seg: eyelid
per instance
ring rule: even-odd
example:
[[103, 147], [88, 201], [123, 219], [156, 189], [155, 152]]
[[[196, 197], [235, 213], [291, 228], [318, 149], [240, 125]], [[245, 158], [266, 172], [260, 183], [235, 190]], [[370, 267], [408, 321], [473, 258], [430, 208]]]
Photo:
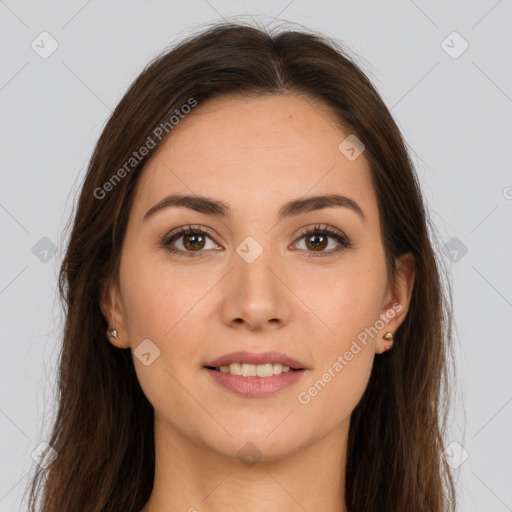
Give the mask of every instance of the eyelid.
[[168, 241], [173, 238], [174, 235], [181, 234], [179, 235], [188, 234], [187, 231], [200, 232], [204, 232], [217, 243], [215, 239], [215, 235], [214, 235], [212, 230], [202, 225], [186, 224], [188, 225], [178, 227], [172, 230], [164, 236], [163, 241]]
[[321, 232], [325, 232], [342, 237], [346, 238], [348, 241], [348, 237], [344, 233], [344, 232], [327, 224], [316, 224], [312, 226], [307, 226], [303, 228], [297, 233], [296, 237], [301, 237], [305, 235], [310, 233]]
[[213, 232], [205, 226], [188, 224], [188, 225], [178, 227], [172, 230], [163, 237], [159, 244], [160, 247], [171, 253], [179, 256], [192, 257], [200, 257], [205, 256], [208, 251], [200, 250], [202, 251], [184, 251], [180, 249], [173, 249], [169, 247], [174, 238], [178, 239], [189, 234], [194, 233], [204, 234], [213, 240], [216, 245], [219, 245]]
[[[324, 234], [328, 237], [333, 239], [338, 243], [338, 247], [329, 251], [313, 251], [299, 250], [308, 253], [308, 257], [321, 257], [336, 254], [353, 246], [352, 242], [344, 232], [327, 224], [316, 224], [313, 226], [307, 226], [301, 229], [295, 236], [295, 240], [292, 245], [297, 244], [306, 235], [318, 233]], [[217, 245], [221, 245], [216, 241], [216, 237], [210, 229], [202, 225], [195, 225], [189, 224], [174, 229], [165, 235], [161, 241], [160, 246], [170, 252], [179, 256], [198, 257], [204, 256], [209, 252], [216, 249], [193, 251], [184, 251], [180, 249], [170, 249], [169, 246], [173, 238], [180, 238], [192, 233], [202, 233], [210, 238]]]
[[325, 224], [315, 224], [313, 227], [309, 226], [301, 229], [297, 236], [297, 240], [292, 244], [294, 245], [300, 241], [304, 236], [317, 233], [324, 234], [333, 239], [338, 243], [338, 247], [329, 251], [321, 251], [317, 252], [313, 251], [304, 251], [307, 253], [307, 257], [323, 257], [337, 254], [352, 247], [353, 243], [349, 237], [341, 230], [332, 226]]

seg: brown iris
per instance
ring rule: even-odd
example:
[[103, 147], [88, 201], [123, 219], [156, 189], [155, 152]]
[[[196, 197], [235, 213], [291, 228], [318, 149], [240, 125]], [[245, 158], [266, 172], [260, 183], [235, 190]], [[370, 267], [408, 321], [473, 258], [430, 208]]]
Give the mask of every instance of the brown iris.
[[200, 250], [204, 248], [205, 239], [204, 235], [193, 233], [195, 234], [183, 234], [183, 244], [186, 249], [194, 251], [196, 250]]
[[310, 248], [309, 244], [311, 240], [318, 240], [319, 237], [323, 239], [320, 243], [316, 242], [315, 241], [311, 248], [315, 251], [324, 249], [327, 245], [328, 241], [327, 242], [328, 238], [326, 235], [320, 234], [313, 234], [307, 237], [306, 238], [306, 245]]

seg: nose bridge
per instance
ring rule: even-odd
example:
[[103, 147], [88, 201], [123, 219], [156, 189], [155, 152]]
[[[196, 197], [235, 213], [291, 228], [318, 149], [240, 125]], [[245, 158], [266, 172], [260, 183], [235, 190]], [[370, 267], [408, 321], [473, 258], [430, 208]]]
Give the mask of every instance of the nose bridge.
[[236, 247], [236, 251], [233, 255], [233, 269], [229, 274], [229, 284], [226, 289], [223, 308], [224, 320], [229, 323], [236, 322], [243, 320], [253, 328], [261, 326], [270, 320], [284, 320], [287, 316], [286, 290], [276, 275], [280, 275], [279, 255], [277, 249], [270, 244], [270, 236], [260, 242], [253, 237], [248, 236]]
[[236, 248], [236, 256], [234, 257], [235, 273], [238, 282], [243, 285], [244, 290], [252, 295], [258, 296], [261, 298], [275, 296], [277, 282], [274, 274], [278, 265], [278, 255], [275, 247], [271, 247], [268, 236], [260, 242], [251, 236], [247, 236]]

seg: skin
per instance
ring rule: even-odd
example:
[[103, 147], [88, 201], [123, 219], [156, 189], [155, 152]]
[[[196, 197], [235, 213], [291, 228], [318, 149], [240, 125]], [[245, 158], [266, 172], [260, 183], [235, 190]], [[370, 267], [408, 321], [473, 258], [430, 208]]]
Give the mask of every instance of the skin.
[[[143, 172], [130, 213], [119, 273], [119, 288], [112, 278], [102, 295], [101, 307], [110, 328], [117, 328], [119, 340], [109, 339], [116, 347], [133, 350], [148, 337], [162, 352], [148, 367], [133, 357], [138, 379], [155, 412], [156, 471], [153, 492], [142, 512], [171, 510], [212, 512], [243, 511], [291, 512], [303, 508], [310, 512], [344, 512], [346, 450], [350, 417], [368, 383], [373, 362], [386, 348], [385, 332], [395, 332], [407, 314], [414, 277], [412, 255], [406, 255], [397, 261], [397, 280], [388, 283], [376, 199], [370, 183], [370, 168], [363, 154], [351, 162], [337, 148], [349, 133], [338, 126], [327, 106], [301, 96], [276, 96], [214, 99], [197, 106], [173, 131], [152, 157]], [[220, 387], [202, 366], [217, 357], [240, 348], [255, 352], [282, 351], [309, 367], [299, 382], [267, 398], [245, 398]], [[358, 335], [399, 303], [403, 307], [369, 340], [345, 367], [307, 405], [298, 402], [297, 393], [308, 389], [351, 345]], [[233, 211], [232, 219], [222, 219], [185, 208], [169, 207], [144, 222], [144, 213], [169, 193], [198, 194], [225, 201]], [[367, 221], [349, 208], [331, 207], [276, 222], [278, 209], [285, 202], [305, 196], [334, 193], [348, 196], [359, 204]], [[206, 238], [202, 246], [203, 257], [178, 257], [158, 244], [173, 229], [189, 224], [209, 228], [216, 238]], [[342, 231], [352, 241], [352, 247], [320, 258], [300, 231], [320, 223]], [[262, 254], [249, 264], [235, 250], [250, 235], [264, 248]], [[236, 453], [250, 441], [261, 457], [254, 466], [247, 466]], [[174, 241], [174, 247], [192, 252], [184, 236]], [[334, 238], [328, 238], [330, 244], [319, 250], [328, 253], [340, 246]]]

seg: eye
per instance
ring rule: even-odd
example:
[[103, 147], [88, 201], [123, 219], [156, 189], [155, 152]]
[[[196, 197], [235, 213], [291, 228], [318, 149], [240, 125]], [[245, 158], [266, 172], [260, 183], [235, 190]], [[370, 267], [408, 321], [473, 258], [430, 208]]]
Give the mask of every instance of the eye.
[[[167, 234], [161, 242], [161, 246], [170, 252], [179, 256], [192, 257], [201, 257], [205, 255], [204, 249], [217, 250], [218, 246], [214, 243], [212, 247], [207, 247], [206, 241], [209, 239], [214, 242], [213, 236], [209, 231], [201, 227], [196, 227], [189, 225], [186, 227], [179, 228]], [[339, 253], [341, 251], [350, 248], [352, 244], [348, 237], [340, 231], [324, 226], [318, 225], [301, 233], [300, 240], [305, 239], [305, 251], [309, 253], [307, 257], [321, 257]], [[329, 244], [329, 239], [332, 239], [339, 245], [330, 251], [323, 251]]]
[[[348, 237], [340, 231], [331, 228], [327, 226], [316, 225], [315, 227], [302, 232], [300, 236], [300, 241], [305, 238], [305, 250], [309, 253], [306, 257], [323, 257], [339, 253], [340, 252], [351, 247], [352, 243]], [[338, 245], [335, 249], [326, 252], [324, 250], [328, 245], [330, 239], [334, 239]]]
[[[203, 252], [202, 249], [212, 249], [212, 247], [205, 247], [205, 240], [208, 238], [213, 241], [212, 236], [208, 231], [202, 228], [189, 225], [185, 228], [180, 228], [173, 231], [164, 237], [160, 245], [173, 254], [178, 254], [179, 256], [194, 257], [203, 256]], [[178, 248], [174, 247], [173, 244], [179, 240]], [[184, 239], [179, 242], [182, 237]]]

